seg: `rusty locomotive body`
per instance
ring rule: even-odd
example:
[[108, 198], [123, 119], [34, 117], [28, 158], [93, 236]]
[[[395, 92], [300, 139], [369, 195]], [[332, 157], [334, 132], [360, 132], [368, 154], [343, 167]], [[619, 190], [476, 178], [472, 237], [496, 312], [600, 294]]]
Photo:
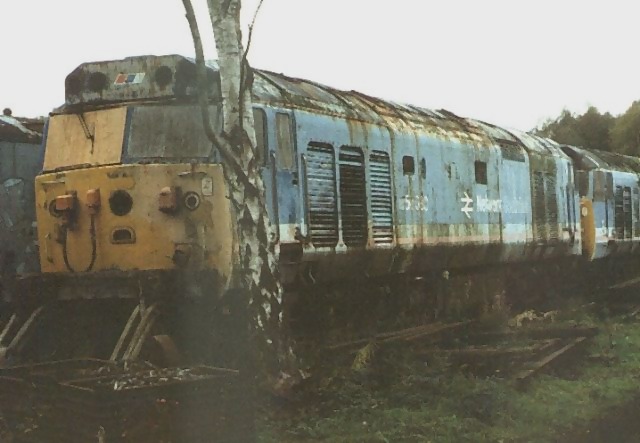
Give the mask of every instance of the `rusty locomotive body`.
[[[354, 92], [339, 91], [308, 81], [256, 69], [253, 87], [258, 157], [261, 162], [285, 291], [294, 293], [303, 286], [367, 277], [422, 276], [457, 270], [522, 264], [524, 268], [560, 260], [587, 262], [614, 255], [634, 257], [640, 243], [639, 159], [611, 154], [595, 153], [443, 112], [392, 103]], [[95, 337], [92, 349], [81, 350], [86, 355], [134, 358], [142, 352], [144, 337], [155, 330], [159, 347], [171, 347], [163, 336], [204, 347], [191, 352], [211, 352], [211, 345], [200, 339], [192, 317], [183, 316], [196, 299], [220, 297], [231, 289], [231, 263], [238, 258], [234, 245], [235, 227], [219, 160], [203, 129], [196, 100], [195, 65], [191, 59], [173, 55], [133, 57], [117, 61], [82, 64], [66, 78], [66, 103], [52, 113], [47, 131], [43, 174], [36, 178], [35, 189], [41, 269], [31, 306], [45, 303], [70, 315], [79, 304], [86, 304], [73, 327]], [[214, 124], [221, 128], [219, 80], [216, 63], [207, 64]], [[31, 323], [44, 312], [39, 307], [23, 318]], [[208, 311], [195, 309], [203, 324], [211, 323]], [[44, 327], [46, 331], [71, 329], [68, 324]], [[51, 346], [49, 351], [59, 357], [66, 353]]]

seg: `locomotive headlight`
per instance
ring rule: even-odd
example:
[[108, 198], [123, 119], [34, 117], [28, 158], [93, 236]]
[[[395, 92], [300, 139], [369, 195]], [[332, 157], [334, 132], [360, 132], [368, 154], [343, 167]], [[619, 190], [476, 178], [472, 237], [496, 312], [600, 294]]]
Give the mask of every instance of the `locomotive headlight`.
[[107, 87], [108, 81], [107, 77], [104, 73], [100, 72], [94, 72], [89, 75], [88, 82], [88, 87], [91, 91], [99, 93]]
[[199, 195], [195, 192], [190, 191], [185, 194], [183, 201], [186, 208], [192, 211], [196, 210], [200, 205], [201, 201], [201, 199]]
[[109, 206], [113, 214], [117, 216], [123, 216], [127, 214], [132, 210], [133, 200], [131, 196], [127, 191], [123, 190], [117, 190], [112, 192], [109, 199]]
[[173, 79], [173, 71], [167, 66], [164, 65], [157, 68], [154, 74], [154, 81], [162, 88], [166, 87]]

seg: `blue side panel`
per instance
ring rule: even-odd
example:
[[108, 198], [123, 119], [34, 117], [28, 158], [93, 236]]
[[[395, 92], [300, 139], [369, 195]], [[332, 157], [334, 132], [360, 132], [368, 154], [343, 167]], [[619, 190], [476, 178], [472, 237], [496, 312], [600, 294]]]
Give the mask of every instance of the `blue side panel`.
[[[335, 160], [338, 158], [341, 146], [352, 146], [352, 140], [348, 126], [345, 121], [327, 116], [320, 116], [301, 111], [296, 111], [297, 143], [300, 164], [304, 164], [303, 159], [308, 155], [307, 150], [311, 142], [327, 145], [333, 148]], [[305, 237], [309, 234], [307, 215], [301, 207], [295, 220], [290, 219], [285, 223], [295, 223], [295, 226], [284, 226], [281, 220], [281, 231], [287, 231], [287, 235], [281, 234], [282, 241], [294, 241], [293, 231], [297, 226]], [[301, 202], [304, 208], [308, 202], [305, 193], [305, 185], [294, 188], [295, 194], [293, 202]], [[339, 239], [336, 249], [345, 249], [342, 239], [342, 228], [340, 220], [338, 224]], [[301, 170], [300, 181], [305, 182], [309, 178], [304, 176], [305, 171]], [[340, 180], [338, 171], [336, 170], [336, 181]], [[335, 167], [335, 165], [327, 165], [327, 167]], [[281, 209], [287, 207], [280, 205]], [[339, 204], [335, 205], [339, 208]]]

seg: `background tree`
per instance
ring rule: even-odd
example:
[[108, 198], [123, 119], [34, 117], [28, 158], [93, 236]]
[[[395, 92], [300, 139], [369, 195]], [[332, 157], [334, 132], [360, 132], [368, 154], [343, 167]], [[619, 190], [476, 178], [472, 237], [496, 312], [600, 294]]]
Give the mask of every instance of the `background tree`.
[[640, 101], [634, 101], [624, 114], [620, 115], [616, 120], [611, 130], [611, 143], [615, 151], [629, 155], [640, 156]]
[[[235, 306], [240, 305], [247, 311], [248, 327], [250, 331], [250, 344], [260, 369], [277, 385], [280, 374], [294, 374], [295, 360], [284, 330], [282, 315], [282, 290], [279, 280], [273, 242], [274, 237], [265, 205], [265, 190], [256, 155], [256, 141], [252, 103], [252, 71], [247, 59], [247, 52], [243, 48], [240, 21], [240, 0], [207, 0], [209, 14], [213, 29], [218, 58], [222, 101], [223, 123], [222, 132], [218, 134], [213, 128], [210, 116], [206, 69], [201, 39], [193, 8], [190, 0], [183, 0], [195, 47], [199, 93], [199, 97], [205, 130], [209, 139], [220, 153], [232, 208], [237, 224], [238, 253], [239, 261], [234, 264], [234, 284], [243, 290], [234, 292], [233, 297], [241, 297], [240, 304], [236, 299]], [[252, 24], [250, 28], [247, 50], [250, 44]]]
[[546, 121], [541, 127], [534, 130], [536, 134], [553, 139], [559, 143], [583, 147], [587, 149], [595, 149], [608, 151], [612, 150], [610, 139], [610, 132], [616, 119], [609, 113], [601, 114], [596, 107], [591, 106], [583, 115], [575, 115], [566, 109], [561, 112], [560, 116], [555, 119]]

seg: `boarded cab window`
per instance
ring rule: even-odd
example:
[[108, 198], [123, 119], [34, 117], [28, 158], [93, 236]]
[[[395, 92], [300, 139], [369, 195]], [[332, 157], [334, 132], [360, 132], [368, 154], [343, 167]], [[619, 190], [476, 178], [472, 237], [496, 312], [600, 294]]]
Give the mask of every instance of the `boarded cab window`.
[[285, 169], [289, 170], [293, 169], [294, 163], [293, 134], [290, 116], [284, 113], [276, 113], [276, 131], [278, 147], [277, 160], [278, 167], [281, 169]]
[[[186, 159], [205, 158], [211, 154], [212, 146], [205, 134], [203, 127], [200, 107], [188, 105], [170, 106], [160, 106], [150, 105], [131, 108], [129, 138], [126, 148], [127, 155], [132, 159], [159, 158], [182, 161]], [[209, 111], [213, 120], [218, 120], [220, 116], [215, 107], [210, 107]], [[215, 128], [219, 127], [218, 121]]]
[[415, 172], [415, 165], [414, 158], [411, 156], [403, 156], [402, 161], [403, 170], [403, 174], [408, 175], [413, 175]]
[[476, 161], [474, 165], [475, 167], [475, 177], [476, 183], [486, 185], [487, 183], [487, 166], [486, 162], [478, 161]]
[[265, 165], [268, 157], [267, 130], [267, 123], [265, 111], [259, 108], [254, 108], [253, 112], [256, 140], [256, 160], [259, 165]]

